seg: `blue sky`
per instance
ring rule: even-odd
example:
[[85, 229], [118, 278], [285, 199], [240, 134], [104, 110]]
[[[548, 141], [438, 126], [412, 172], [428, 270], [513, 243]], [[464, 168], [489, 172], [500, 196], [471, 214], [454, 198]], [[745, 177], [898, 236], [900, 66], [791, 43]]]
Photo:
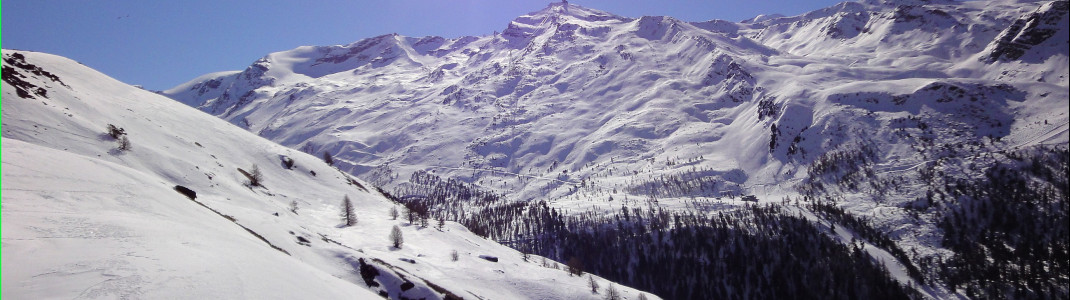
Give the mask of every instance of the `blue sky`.
[[[166, 89], [205, 73], [242, 69], [266, 54], [306, 45], [324, 45], [347, 44], [361, 39], [389, 33], [416, 36], [436, 35], [447, 37], [490, 34], [503, 29], [515, 17], [544, 8], [549, 1], [511, 0], [421, 0], [363, 1], [317, 0], [206, 1], [198, 0], [174, 1], [114, 0], [107, 1], [41, 0], [3, 0], [2, 5], [2, 47], [51, 53], [71, 58], [122, 81], [155, 90]], [[840, 2], [836, 0], [664, 1], [638, 0], [574, 0], [570, 3], [629, 17], [648, 15], [665, 15], [688, 21], [719, 19], [738, 21], [762, 14], [796, 15]]]

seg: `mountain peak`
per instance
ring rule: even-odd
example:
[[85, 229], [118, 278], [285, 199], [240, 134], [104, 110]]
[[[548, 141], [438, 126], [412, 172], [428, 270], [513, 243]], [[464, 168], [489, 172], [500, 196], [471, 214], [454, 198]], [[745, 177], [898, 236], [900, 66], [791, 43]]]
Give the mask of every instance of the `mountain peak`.
[[563, 18], [573, 18], [593, 22], [617, 19], [628, 19], [604, 11], [588, 8], [574, 4], [570, 4], [565, 0], [560, 2], [553, 2], [548, 5], [544, 9], [526, 14], [515, 19], [514, 22], [519, 22], [523, 24], [536, 25], [545, 20]]
[[520, 16], [510, 22], [502, 34], [507, 39], [513, 41], [514, 45], [522, 47], [528, 43], [529, 39], [555, 27], [560, 24], [573, 23], [599, 23], [607, 21], [627, 21], [632, 20], [606, 12], [570, 4], [564, 1], [551, 3], [543, 9]]
[[917, 5], [940, 4], [954, 4], [956, 1], [948, 0], [863, 0], [859, 2], [861, 3], [869, 5], [896, 6], [911, 5], [917, 6]]

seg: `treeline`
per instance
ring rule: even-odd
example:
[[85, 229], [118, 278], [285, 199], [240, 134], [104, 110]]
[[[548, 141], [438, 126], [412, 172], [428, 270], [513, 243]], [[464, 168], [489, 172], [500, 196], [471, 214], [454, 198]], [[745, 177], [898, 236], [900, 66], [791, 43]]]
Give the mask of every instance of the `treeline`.
[[683, 214], [652, 210], [624, 209], [610, 218], [592, 215], [563, 216], [544, 204], [531, 205], [523, 222], [537, 222], [526, 226], [538, 231], [511, 243], [514, 248], [563, 261], [579, 260], [586, 270], [603, 277], [654, 293], [666, 299], [897, 299], [919, 298], [914, 291], [901, 285], [889, 276], [883, 265], [872, 260], [863, 250], [836, 242], [806, 219], [786, 214], [776, 205], [753, 205], [733, 211], [723, 211], [716, 214]]
[[655, 198], [688, 197], [698, 196], [705, 197], [733, 196], [742, 194], [742, 189], [738, 184], [725, 181], [717, 176], [702, 175], [713, 173], [713, 169], [696, 172], [685, 172], [678, 174], [666, 174], [653, 178], [639, 181], [626, 188], [627, 192], [634, 195], [644, 195]]
[[475, 233], [501, 242], [525, 253], [540, 255], [627, 285], [649, 291], [667, 299], [732, 299], [755, 298], [814, 299], [852, 299], [917, 298], [912, 289], [902, 286], [888, 275], [882, 264], [876, 262], [861, 249], [834, 241], [808, 220], [787, 214], [775, 206], [750, 206], [716, 214], [668, 213], [658, 209], [622, 208], [619, 212], [608, 214], [602, 212], [570, 213], [551, 208], [544, 202], [511, 202], [481, 197], [469, 202], [461, 195], [486, 195], [478, 192], [448, 190], [473, 188], [467, 185], [434, 178], [432, 174], [421, 174], [415, 183], [404, 190], [418, 194], [393, 197], [411, 210], [434, 216], [443, 216], [463, 224]]

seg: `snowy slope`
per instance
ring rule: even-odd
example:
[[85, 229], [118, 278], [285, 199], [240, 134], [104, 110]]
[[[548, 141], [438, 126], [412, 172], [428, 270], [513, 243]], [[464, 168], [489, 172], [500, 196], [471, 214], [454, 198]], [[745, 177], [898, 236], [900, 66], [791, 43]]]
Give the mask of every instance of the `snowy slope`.
[[[447, 222], [443, 228], [422, 227], [388, 217], [388, 211], [396, 205], [375, 191], [374, 187], [328, 166], [318, 158], [270, 142], [226, 122], [158, 95], [124, 84], [67, 59], [40, 53], [3, 50], [3, 297], [8, 298], [129, 298], [366, 299], [380, 296], [437, 299], [449, 297], [508, 299], [539, 298], [601, 298], [586, 287], [586, 279], [567, 275], [566, 271], [522, 258], [521, 253], [475, 235], [456, 223]], [[347, 228], [338, 217], [343, 196], [352, 199], [360, 222]], [[123, 151], [105, 129], [109, 123], [122, 128], [132, 147]], [[239, 169], [249, 172], [256, 166], [263, 174], [263, 186], [251, 186]], [[392, 247], [386, 236], [395, 225], [400, 227], [405, 241], [400, 249]], [[175, 190], [176, 184], [196, 191], [195, 202]], [[619, 292], [634, 300], [638, 291], [618, 285]], [[480, 255], [499, 257], [497, 262], [480, 259]], [[287, 169], [282, 162], [289, 157], [295, 166]], [[451, 250], [459, 252], [457, 262], [450, 258]], [[290, 211], [290, 203], [297, 203], [296, 213]]]
[[216, 298], [371, 298], [375, 294], [270, 248], [264, 243], [232, 223], [189, 201], [172, 190], [172, 185], [150, 174], [112, 162], [71, 153], [4, 137], [3, 142], [4, 186], [3, 229], [4, 298]]

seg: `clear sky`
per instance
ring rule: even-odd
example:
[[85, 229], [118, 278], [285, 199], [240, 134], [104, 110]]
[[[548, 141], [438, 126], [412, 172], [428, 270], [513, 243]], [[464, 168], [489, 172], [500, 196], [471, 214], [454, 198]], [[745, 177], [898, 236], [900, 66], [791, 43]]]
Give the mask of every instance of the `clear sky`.
[[[544, 8], [551, 1], [513, 0], [376, 0], [369, 1], [317, 0], [260, 0], [256, 1], [200, 0], [169, 1], [123, 0], [92, 1], [72, 0], [3, 0], [2, 5], [2, 47], [51, 53], [71, 58], [129, 84], [141, 85], [150, 90], [164, 90], [211, 71], [242, 70], [257, 59], [271, 52], [282, 51], [305, 45], [327, 45], [346, 44], [365, 38], [391, 33], [418, 37], [432, 35], [447, 37], [490, 34], [502, 30], [515, 17]], [[840, 0], [666, 0], [574, 0], [570, 3], [625, 16], [664, 15], [687, 21], [718, 19], [738, 21], [762, 14], [795, 15], [835, 4]]]

